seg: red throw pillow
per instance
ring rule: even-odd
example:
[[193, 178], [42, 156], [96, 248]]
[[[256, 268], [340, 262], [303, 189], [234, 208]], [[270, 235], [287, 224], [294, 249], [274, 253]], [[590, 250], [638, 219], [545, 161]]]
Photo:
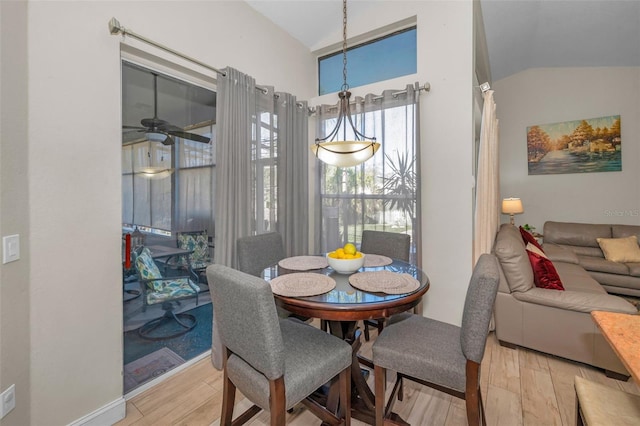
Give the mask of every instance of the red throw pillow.
[[525, 245], [528, 243], [530, 243], [537, 247], [539, 249], [544, 252], [541, 246], [533, 235], [526, 230], [520, 226], [519, 229], [520, 232]]
[[539, 254], [532, 250], [527, 250], [527, 252], [532, 268], [534, 276], [534, 283], [537, 287], [564, 291], [564, 288], [556, 269], [552, 262], [545, 256]]

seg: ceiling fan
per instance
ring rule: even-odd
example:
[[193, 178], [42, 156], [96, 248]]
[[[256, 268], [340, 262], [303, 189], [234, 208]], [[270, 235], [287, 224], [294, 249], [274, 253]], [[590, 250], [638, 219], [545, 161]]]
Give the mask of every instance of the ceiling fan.
[[154, 114], [153, 118], [145, 118], [141, 120], [142, 127], [124, 125], [122, 129], [135, 129], [136, 132], [143, 133], [148, 140], [156, 142], [160, 142], [165, 145], [172, 145], [176, 143], [173, 136], [194, 141], [209, 144], [210, 138], [200, 135], [183, 131], [180, 127], [173, 125], [166, 121], [158, 118], [157, 111], [157, 103], [158, 99], [157, 82], [158, 75], [152, 72], [153, 78], [154, 102]]

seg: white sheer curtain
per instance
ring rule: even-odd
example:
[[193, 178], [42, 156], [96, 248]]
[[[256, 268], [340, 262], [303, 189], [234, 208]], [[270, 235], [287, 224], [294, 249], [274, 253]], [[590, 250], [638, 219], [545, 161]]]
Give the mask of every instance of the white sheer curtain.
[[[381, 143], [381, 148], [371, 159], [357, 166], [342, 168], [319, 163], [316, 191], [315, 235], [319, 236], [315, 242], [315, 251], [319, 253], [335, 249], [347, 242], [360, 243], [363, 229], [405, 233], [411, 235], [411, 250], [412, 262], [420, 263], [420, 184], [419, 91], [419, 84], [408, 85], [404, 90], [386, 90], [380, 95], [369, 94], [362, 98], [356, 98], [351, 110], [354, 123], [360, 132], [370, 137], [376, 137]], [[337, 105], [322, 105], [316, 108], [317, 126], [317, 137], [323, 137], [336, 126]], [[351, 128], [346, 128], [346, 136], [353, 138]]]
[[476, 182], [475, 230], [473, 255], [475, 264], [482, 253], [490, 253], [499, 225], [500, 205], [499, 182], [498, 121], [496, 115], [496, 105], [493, 98], [493, 90], [484, 92], [484, 103], [482, 117]]

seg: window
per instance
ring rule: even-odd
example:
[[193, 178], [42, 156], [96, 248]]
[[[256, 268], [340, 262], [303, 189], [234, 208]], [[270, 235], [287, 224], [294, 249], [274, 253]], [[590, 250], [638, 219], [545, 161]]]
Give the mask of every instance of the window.
[[[417, 69], [417, 27], [411, 27], [372, 41], [352, 47], [347, 50], [348, 72], [347, 80], [351, 88], [393, 78], [416, 73]], [[343, 58], [342, 51], [318, 58], [319, 95], [340, 91], [343, 83]]]
[[[215, 166], [215, 127], [213, 123], [215, 116], [216, 93], [210, 90], [124, 61], [122, 66], [123, 96], [123, 136], [122, 159], [123, 226], [128, 229], [136, 226], [148, 233], [170, 236], [177, 231], [193, 231], [208, 230], [211, 236], [214, 232], [213, 214], [214, 210]], [[154, 117], [167, 122], [171, 128], [210, 138], [211, 143], [204, 143], [172, 135], [175, 144], [165, 144], [147, 139], [145, 128], [140, 121]], [[151, 177], [143, 172], [149, 167], [164, 171]], [[154, 89], [154, 74], [158, 75]]]
[[[394, 99], [393, 95], [378, 97], [381, 101], [372, 101], [375, 105], [365, 106], [363, 111], [352, 115], [356, 125], [364, 134], [375, 137], [382, 142], [382, 146], [372, 159], [354, 167], [342, 168], [324, 164], [319, 168], [320, 220], [319, 226], [322, 237], [321, 245], [318, 249], [322, 252], [330, 251], [349, 242], [360, 244], [363, 230], [373, 230], [406, 233], [412, 236], [411, 261], [416, 262], [417, 239], [420, 213], [417, 198], [419, 191], [417, 120], [417, 106], [413, 101]], [[337, 119], [330, 117], [319, 117], [319, 135], [326, 134], [334, 128]]]

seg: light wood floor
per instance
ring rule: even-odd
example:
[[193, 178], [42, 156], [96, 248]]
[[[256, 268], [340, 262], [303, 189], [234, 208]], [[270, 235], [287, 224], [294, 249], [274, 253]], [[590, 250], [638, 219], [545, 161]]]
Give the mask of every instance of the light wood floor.
[[[575, 396], [573, 382], [576, 375], [636, 394], [640, 394], [640, 389], [631, 379], [626, 383], [607, 378], [601, 371], [592, 367], [520, 348], [514, 350], [501, 347], [492, 332], [488, 339], [481, 374], [481, 386], [488, 425], [575, 425]], [[219, 424], [222, 393], [222, 374], [214, 369], [208, 357], [127, 402], [127, 417], [116, 425], [181, 425], [206, 426]], [[406, 381], [404, 401], [395, 403], [394, 410], [404, 419], [413, 425], [466, 425], [466, 412], [463, 400]], [[321, 421], [303, 408], [298, 408], [288, 415], [287, 424], [300, 426], [319, 425]], [[262, 412], [249, 425], [269, 425], [268, 413]], [[236, 415], [250, 404], [240, 393], [236, 401]], [[363, 345], [363, 354], [370, 357], [372, 341]], [[353, 419], [352, 424], [357, 426], [365, 424]], [[373, 381], [370, 377], [370, 384], [373, 389]]]

